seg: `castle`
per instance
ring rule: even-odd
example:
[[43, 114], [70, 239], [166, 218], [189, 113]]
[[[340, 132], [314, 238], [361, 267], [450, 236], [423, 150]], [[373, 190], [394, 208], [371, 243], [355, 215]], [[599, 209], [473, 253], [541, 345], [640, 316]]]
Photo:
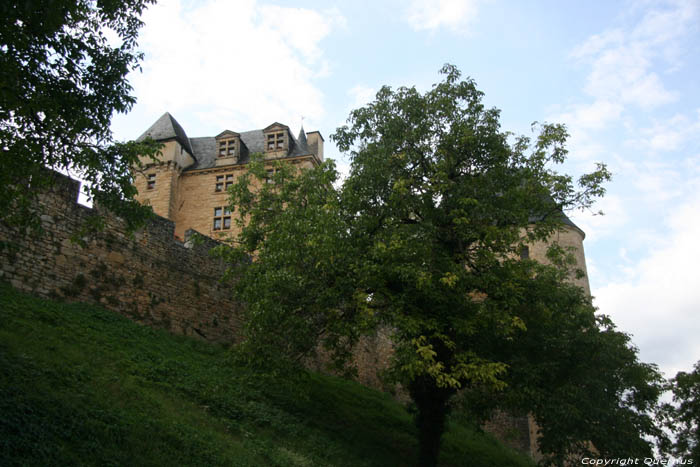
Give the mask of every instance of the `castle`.
[[282, 160], [302, 168], [310, 168], [323, 161], [323, 148], [324, 140], [319, 131], [305, 132], [303, 127], [295, 138], [288, 126], [275, 122], [265, 128], [240, 133], [224, 129], [218, 136], [189, 138], [182, 127], [167, 111], [137, 139], [142, 140], [148, 137], [164, 144], [158, 163], [143, 157], [144, 169], [136, 173], [134, 183], [138, 191], [137, 200], [152, 207], [156, 214], [171, 220], [175, 223], [175, 237], [182, 239], [186, 230], [192, 229], [211, 237], [224, 233], [232, 233], [235, 227], [228, 206], [227, 188], [233, 184], [235, 179], [246, 171], [251, 154], [262, 153], [266, 163], [270, 163], [268, 171], [271, 175], [274, 170], [272, 162]]
[[[145, 227], [131, 235], [123, 220], [108, 212], [78, 204], [79, 183], [59, 173], [52, 189], [40, 195], [42, 236], [25, 236], [9, 226], [0, 225], [0, 274], [0, 280], [8, 280], [15, 288], [44, 297], [96, 303], [141, 323], [216, 342], [231, 343], [238, 339], [242, 324], [236, 300], [220, 282], [226, 265], [208, 256], [208, 251], [216, 242], [205, 239], [201, 244], [188, 241], [194, 230], [211, 237], [220, 232], [233, 232], [225, 188], [245, 172], [252, 153], [262, 153], [273, 171], [273, 161], [282, 160], [303, 167], [312, 167], [323, 160], [323, 139], [318, 132], [306, 133], [302, 130], [296, 139], [286, 126], [276, 122], [264, 129], [238, 133], [226, 130], [214, 137], [190, 138], [170, 114], [166, 113], [142, 135], [164, 143], [159, 161], [144, 160], [145, 167], [135, 176], [140, 200], [151, 205], [157, 214]], [[530, 417], [511, 417], [502, 414], [485, 428], [512, 446], [537, 457], [537, 428]], [[572, 249], [580, 270], [586, 271], [583, 241], [585, 233], [566, 217], [563, 225], [548, 241], [530, 244], [523, 255], [547, 263], [546, 251], [550, 241]], [[386, 367], [391, 350], [390, 341], [369, 338], [357, 351], [358, 380], [375, 387], [377, 371]], [[104, 216], [105, 229], [75, 242], [74, 237], [85, 235], [79, 229], [97, 211]], [[571, 280], [589, 292], [588, 280], [585, 276]]]
[[[143, 157], [144, 169], [135, 174], [134, 184], [138, 190], [137, 201], [152, 206], [155, 213], [174, 222], [176, 238], [181, 239], [189, 228], [214, 239], [224, 233], [235, 234], [235, 227], [228, 205], [227, 188], [231, 186], [236, 178], [246, 172], [251, 153], [262, 153], [266, 163], [271, 163], [267, 173], [273, 173], [272, 161], [285, 161], [303, 168], [310, 168], [323, 161], [323, 148], [324, 140], [319, 131], [305, 132], [303, 128], [295, 139], [288, 126], [276, 122], [263, 129], [239, 133], [227, 130], [214, 137], [189, 138], [184, 130], [171, 114], [167, 112], [137, 139], [142, 140], [148, 137], [164, 144], [158, 163]], [[577, 262], [577, 267], [584, 272], [584, 277], [571, 280], [590, 294], [583, 245], [585, 233], [566, 216], [562, 214], [563, 226], [549, 241], [530, 245], [524, 253], [531, 258], [547, 264], [546, 251], [550, 242], [557, 242], [563, 247], [572, 249]]]
[[[238, 133], [226, 130], [214, 137], [188, 138], [184, 130], [167, 111], [138, 140], [148, 137], [165, 144], [159, 161], [141, 160], [146, 168], [135, 176], [135, 184], [139, 192], [137, 200], [151, 205], [157, 214], [174, 222], [176, 238], [181, 238], [185, 230], [192, 229], [210, 237], [216, 237], [223, 233], [235, 233], [226, 195], [227, 188], [233, 184], [235, 178], [246, 172], [251, 153], [262, 153], [266, 162], [282, 160], [308, 169], [323, 161], [323, 139], [319, 131], [305, 133], [302, 127], [298, 137], [294, 137], [287, 126], [276, 122], [263, 129]], [[583, 245], [585, 233], [562, 213], [563, 226], [547, 241], [530, 244], [520, 255], [548, 264], [546, 253], [550, 243], [557, 243], [573, 252], [578, 268], [585, 273], [582, 277], [571, 277], [572, 282], [581, 287], [590, 295]], [[540, 456], [537, 441], [538, 427], [531, 416], [515, 417], [498, 412], [485, 428], [512, 447], [528, 453], [537, 460]], [[379, 336], [373, 339], [364, 339], [355, 351], [354, 359], [358, 370], [357, 380], [370, 386], [382, 387], [376, 376], [380, 370], [386, 368], [392, 351], [391, 343], [386, 337]], [[267, 173], [274, 170], [271, 163]]]

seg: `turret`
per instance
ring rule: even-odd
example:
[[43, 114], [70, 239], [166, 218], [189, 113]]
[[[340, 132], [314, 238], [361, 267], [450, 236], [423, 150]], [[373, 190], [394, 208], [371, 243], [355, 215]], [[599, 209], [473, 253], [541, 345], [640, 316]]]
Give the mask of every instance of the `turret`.
[[546, 242], [538, 242], [528, 246], [528, 253], [530, 258], [545, 264], [550, 263], [546, 256], [547, 249], [551, 244], [555, 243], [566, 249], [571, 249], [576, 261], [576, 267], [584, 273], [583, 278], [578, 278], [572, 277], [571, 281], [575, 284], [583, 288], [586, 293], [590, 296], [590, 289], [585, 258], [583, 242], [585, 238], [585, 233], [562, 212], [562, 225], [559, 230], [552, 235]]
[[[166, 112], [147, 130], [136, 140], [142, 141], [149, 137], [158, 142], [164, 143], [159, 159], [162, 163], [175, 162], [180, 170], [184, 169], [195, 163], [195, 161], [190, 141], [181, 125], [175, 120], [169, 112]], [[147, 165], [153, 163], [150, 158], [145, 157], [141, 159], [142, 164]]]
[[193, 153], [190, 141], [181, 125], [167, 112], [136, 140], [142, 141], [149, 137], [164, 144], [155, 162], [150, 157], [140, 157], [142, 167], [135, 173], [134, 184], [139, 192], [136, 198], [140, 203], [151, 205], [155, 213], [163, 217], [174, 220], [178, 197], [178, 187], [179, 177], [182, 171], [196, 162]]

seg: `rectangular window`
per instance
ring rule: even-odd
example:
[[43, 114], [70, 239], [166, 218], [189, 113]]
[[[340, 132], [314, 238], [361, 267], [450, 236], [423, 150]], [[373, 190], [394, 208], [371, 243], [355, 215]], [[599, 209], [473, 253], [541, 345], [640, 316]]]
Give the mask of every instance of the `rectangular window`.
[[235, 155], [236, 147], [236, 138], [219, 141], [218, 152], [218, 157], [230, 157]]
[[276, 133], [272, 133], [267, 135], [267, 144], [266, 146], [268, 151], [283, 149], [285, 148], [284, 139], [284, 132], [280, 132]]
[[273, 184], [274, 183], [274, 179], [273, 179], [275, 172], [275, 170], [273, 169], [267, 169], [266, 172], [265, 183], [269, 184]]
[[214, 210], [213, 226], [213, 230], [217, 231], [220, 230], [227, 230], [231, 229], [231, 210], [227, 207], [215, 207]]
[[151, 174], [147, 175], [147, 189], [150, 190], [154, 189], [155, 188], [156, 178], [156, 174]]
[[529, 259], [530, 255], [529, 248], [528, 246], [523, 246], [520, 252], [520, 258], [523, 259]]
[[215, 189], [216, 192], [220, 192], [224, 190], [228, 190], [229, 187], [233, 185], [233, 174], [224, 175], [216, 176]]

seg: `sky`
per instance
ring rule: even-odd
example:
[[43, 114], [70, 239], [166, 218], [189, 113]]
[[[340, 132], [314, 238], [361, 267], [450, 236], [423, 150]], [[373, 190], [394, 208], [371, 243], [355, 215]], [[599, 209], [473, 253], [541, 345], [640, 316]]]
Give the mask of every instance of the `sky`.
[[371, 101], [381, 86], [414, 86], [423, 92], [440, 79], [438, 70], [447, 62], [455, 65], [485, 93], [485, 105], [500, 108], [502, 129], [529, 135], [532, 121], [566, 123], [569, 133], [569, 159], [562, 169], [576, 176], [591, 170], [596, 162], [605, 162], [614, 175], [605, 197], [595, 206], [606, 215], [575, 211], [569, 215], [586, 233], [585, 248], [590, 281], [595, 305], [633, 339], [642, 361], [657, 364], [667, 377], [689, 370], [700, 357], [700, 147], [700, 2], [696, 0], [652, 1], [469, 0], [337, 1], [163, 0], [144, 13], [140, 44], [144, 57], [141, 71], [129, 75], [137, 103], [129, 114], [115, 116], [112, 129], [117, 140], [136, 138], [168, 110], [191, 137], [213, 136], [226, 129], [238, 132], [262, 128], [276, 121], [287, 124], [296, 135], [302, 125], [307, 132], [317, 130], [325, 137], [325, 158], [334, 158], [342, 172], [348, 170], [348, 162], [328, 137], [345, 122], [350, 111]]

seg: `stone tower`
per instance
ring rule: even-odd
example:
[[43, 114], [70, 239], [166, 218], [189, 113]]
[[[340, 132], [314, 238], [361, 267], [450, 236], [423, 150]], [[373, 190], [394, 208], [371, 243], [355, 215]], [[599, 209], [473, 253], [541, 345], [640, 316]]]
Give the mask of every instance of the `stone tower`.
[[229, 208], [227, 190], [239, 176], [246, 172], [252, 154], [260, 154], [269, 167], [268, 172], [273, 174], [275, 161], [283, 161], [301, 168], [313, 167], [323, 161], [323, 138], [318, 131], [306, 133], [301, 129], [298, 137], [294, 136], [287, 125], [275, 122], [262, 129], [240, 132], [225, 129], [216, 136], [189, 138], [182, 127], [167, 111], [137, 139], [142, 140], [149, 137], [165, 145], [156, 161], [145, 158], [141, 160], [144, 167], [136, 174], [134, 183], [138, 191], [137, 200], [152, 206], [156, 214], [175, 222], [175, 236], [182, 239], [186, 230], [193, 229], [206, 236], [215, 237], [235, 233], [235, 228]]

